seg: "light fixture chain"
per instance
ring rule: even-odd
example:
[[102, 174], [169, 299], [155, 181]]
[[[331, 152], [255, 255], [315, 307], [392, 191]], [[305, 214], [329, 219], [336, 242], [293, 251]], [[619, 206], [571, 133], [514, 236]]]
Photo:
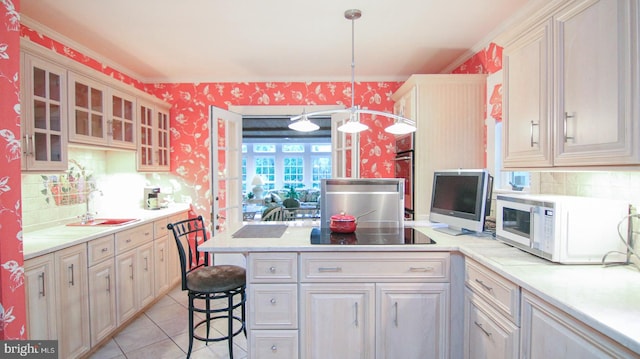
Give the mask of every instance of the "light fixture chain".
[[351, 98], [352, 96], [351, 103], [351, 107], [355, 109], [355, 18], [351, 18], [352, 27], [351, 52], [352, 52], [351, 65]]

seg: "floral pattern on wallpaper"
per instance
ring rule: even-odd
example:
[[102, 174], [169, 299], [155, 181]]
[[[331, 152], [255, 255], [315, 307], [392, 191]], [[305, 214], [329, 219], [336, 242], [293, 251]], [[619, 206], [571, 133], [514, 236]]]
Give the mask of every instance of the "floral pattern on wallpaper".
[[25, 339], [25, 327], [26, 315], [25, 306], [23, 257], [22, 253], [21, 210], [20, 114], [19, 47], [20, 43], [18, 3], [10, 0], [0, 0], [2, 15], [0, 22], [0, 143], [2, 149], [0, 157], [0, 215], [2, 219], [0, 226], [2, 237], [0, 241], [0, 297], [0, 340]]
[[[207, 210], [210, 205], [211, 197], [209, 185], [209, 106], [214, 106], [226, 109], [231, 106], [274, 105], [343, 105], [347, 107], [351, 105], [351, 84], [347, 82], [269, 82], [265, 83], [211, 83], [189, 84], [159, 84], [150, 86], [147, 91], [172, 104], [171, 117], [172, 171], [180, 176], [184, 181], [181, 194], [194, 204], [198, 210]], [[379, 116], [363, 116], [361, 121], [369, 125], [370, 129], [360, 134], [361, 177], [370, 178], [388, 178], [395, 176], [393, 163], [395, 143], [395, 137], [383, 131], [391, 123], [391, 119]], [[355, 85], [355, 104], [365, 108], [389, 112], [393, 112], [393, 101], [390, 96], [401, 86], [401, 82], [362, 82]]]

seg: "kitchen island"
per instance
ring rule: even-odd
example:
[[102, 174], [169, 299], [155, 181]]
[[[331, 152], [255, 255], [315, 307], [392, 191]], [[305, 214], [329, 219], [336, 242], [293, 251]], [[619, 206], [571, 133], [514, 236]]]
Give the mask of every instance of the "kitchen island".
[[[485, 310], [484, 302], [506, 303], [503, 311], [498, 304], [497, 324], [503, 316], [510, 320], [512, 332], [504, 337], [504, 353], [521, 353], [527, 357], [541, 357], [558, 354], [592, 356], [640, 357], [640, 273], [632, 266], [604, 267], [597, 265], [560, 265], [541, 259], [489, 238], [468, 235], [455, 237], [435, 231], [429, 224], [407, 222], [437, 243], [425, 245], [315, 245], [310, 243], [310, 233], [315, 222], [287, 222], [288, 227], [280, 238], [233, 238], [232, 234], [241, 227], [230, 228], [201, 245], [198, 250], [217, 253], [239, 253], [247, 257], [249, 354], [252, 359], [277, 352], [284, 357], [311, 357], [325, 353], [364, 353], [364, 357], [374, 357], [376, 353], [399, 353], [388, 345], [396, 335], [389, 328], [400, 327], [398, 319], [409, 321], [405, 338], [418, 336], [428, 357], [462, 358], [474, 345], [472, 330], [476, 327], [489, 338], [492, 334], [476, 320], [470, 320], [467, 301], [475, 303], [477, 288], [486, 289], [477, 308]], [[326, 338], [336, 339], [330, 332], [340, 333], [345, 339], [327, 346], [345, 351], [326, 351]], [[334, 327], [345, 316], [356, 329]], [[429, 325], [413, 321], [403, 310], [422, 320], [430, 320]], [[474, 277], [476, 268], [483, 277]], [[505, 282], [508, 287], [496, 286]], [[541, 342], [554, 341], [545, 346]], [[391, 314], [386, 314], [387, 303]], [[489, 307], [486, 312], [495, 313]]]

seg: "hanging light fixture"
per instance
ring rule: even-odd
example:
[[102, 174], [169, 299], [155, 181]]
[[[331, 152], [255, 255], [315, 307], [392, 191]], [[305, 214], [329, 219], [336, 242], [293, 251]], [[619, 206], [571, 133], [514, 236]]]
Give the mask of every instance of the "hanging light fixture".
[[370, 128], [365, 124], [360, 122], [360, 114], [380, 115], [394, 119], [394, 124], [385, 128], [385, 132], [397, 135], [412, 133], [416, 131], [416, 122], [405, 117], [385, 112], [372, 110], [362, 109], [355, 105], [355, 35], [355, 20], [361, 18], [362, 12], [357, 9], [350, 9], [345, 11], [344, 16], [347, 20], [351, 20], [352, 26], [352, 50], [351, 73], [351, 107], [347, 109], [342, 109], [319, 111], [307, 113], [291, 117], [292, 122], [288, 128], [299, 131], [314, 131], [320, 127], [310, 121], [308, 117], [345, 113], [349, 113], [349, 120], [336, 130], [348, 133], [358, 133]]

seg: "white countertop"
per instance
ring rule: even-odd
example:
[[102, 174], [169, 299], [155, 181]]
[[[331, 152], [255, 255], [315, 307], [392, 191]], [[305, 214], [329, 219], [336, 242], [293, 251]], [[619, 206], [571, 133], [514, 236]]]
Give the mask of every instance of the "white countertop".
[[200, 246], [200, 250], [223, 253], [275, 252], [346, 251], [457, 251], [477, 261], [581, 321], [633, 351], [640, 354], [640, 273], [634, 266], [567, 265], [557, 264], [534, 256], [490, 238], [484, 238], [467, 235], [454, 237], [433, 230], [416, 223], [416, 227], [437, 242], [429, 245], [310, 245], [310, 234], [313, 222], [282, 222], [290, 225], [281, 238], [232, 238], [232, 234], [241, 226], [230, 228], [226, 231], [218, 234]]
[[[26, 260], [58, 250], [91, 240], [123, 230], [131, 228], [182, 212], [189, 210], [189, 205], [183, 204], [176, 204], [166, 208], [155, 210], [133, 209], [126, 211], [120, 211], [116, 213], [102, 213], [97, 217], [102, 218], [134, 218], [139, 220], [128, 224], [115, 226], [68, 226], [63, 223], [45, 228], [28, 231], [23, 231], [23, 249], [24, 259]], [[78, 219], [68, 221], [71, 223], [79, 221]]]

